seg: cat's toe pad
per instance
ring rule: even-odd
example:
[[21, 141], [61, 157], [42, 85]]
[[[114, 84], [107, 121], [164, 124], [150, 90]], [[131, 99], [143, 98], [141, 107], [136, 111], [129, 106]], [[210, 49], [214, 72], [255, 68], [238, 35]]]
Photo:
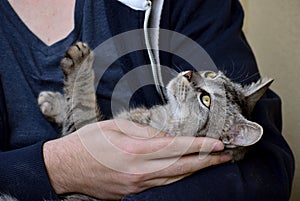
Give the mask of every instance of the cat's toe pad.
[[65, 116], [66, 104], [64, 96], [61, 93], [57, 92], [48, 91], [44, 91], [40, 93], [38, 99], [38, 104], [42, 113], [45, 117], [51, 121], [55, 122], [59, 125], [61, 125], [64, 120]]
[[42, 113], [46, 116], [48, 117], [52, 117], [56, 115], [57, 115], [58, 110], [54, 107], [56, 107], [56, 99], [58, 95], [59, 97], [58, 93], [54, 92], [46, 91], [40, 93], [38, 99], [38, 104]]
[[72, 68], [80, 67], [82, 65], [79, 65], [85, 61], [92, 61], [93, 59], [93, 53], [87, 44], [82, 42], [77, 42], [77, 43], [69, 48], [66, 53], [64, 57], [61, 62], [61, 67], [65, 74], [69, 74], [70, 73]]

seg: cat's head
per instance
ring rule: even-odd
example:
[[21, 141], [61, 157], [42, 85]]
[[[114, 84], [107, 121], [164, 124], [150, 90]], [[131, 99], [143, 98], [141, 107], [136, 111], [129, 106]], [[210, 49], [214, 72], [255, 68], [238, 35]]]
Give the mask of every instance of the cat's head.
[[171, 80], [167, 86], [167, 95], [171, 109], [174, 121], [176, 121], [179, 127], [182, 123], [184, 135], [207, 136], [219, 139], [229, 148], [233, 148], [239, 146], [248, 146], [254, 144], [262, 137], [263, 129], [260, 125], [248, 119], [256, 103], [262, 96], [273, 81], [272, 79], [264, 79], [245, 87], [233, 82], [221, 72], [201, 71], [198, 72], [187, 71], [179, 73], [177, 77]]

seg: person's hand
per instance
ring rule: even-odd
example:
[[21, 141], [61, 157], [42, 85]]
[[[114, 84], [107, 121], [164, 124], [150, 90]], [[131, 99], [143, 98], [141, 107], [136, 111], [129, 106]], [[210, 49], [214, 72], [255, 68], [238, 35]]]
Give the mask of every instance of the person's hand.
[[57, 194], [72, 193], [79, 193], [84, 194], [102, 199], [119, 199], [126, 195], [140, 192], [151, 187], [169, 184], [185, 177], [200, 169], [230, 161], [232, 156], [223, 154], [217, 155], [210, 155], [209, 152], [223, 150], [225, 146], [219, 141], [211, 138], [193, 137], [169, 137], [164, 133], [150, 127], [142, 126], [126, 120], [109, 120], [88, 125], [80, 129], [76, 132], [65, 137], [45, 143], [43, 148], [45, 164], [53, 187]]

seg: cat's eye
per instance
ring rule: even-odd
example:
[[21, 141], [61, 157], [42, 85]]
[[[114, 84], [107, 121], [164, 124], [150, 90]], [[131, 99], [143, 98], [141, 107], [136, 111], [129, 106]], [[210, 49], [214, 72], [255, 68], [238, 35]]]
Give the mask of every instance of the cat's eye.
[[203, 95], [201, 99], [203, 104], [208, 108], [210, 107], [211, 101], [210, 96], [206, 95], [204, 95], [204, 97]]
[[205, 77], [208, 78], [214, 78], [218, 75], [214, 72], [207, 72], [206, 74], [205, 72]]
[[198, 98], [199, 100], [205, 107], [210, 108], [211, 103], [211, 99], [209, 94], [207, 93], [202, 93]]

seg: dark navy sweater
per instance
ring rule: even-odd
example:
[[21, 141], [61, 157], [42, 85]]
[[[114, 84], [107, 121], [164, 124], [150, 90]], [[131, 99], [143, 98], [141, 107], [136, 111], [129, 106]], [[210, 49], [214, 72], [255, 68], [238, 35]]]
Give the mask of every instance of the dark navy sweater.
[[[37, 97], [40, 91], [47, 90], [62, 91], [63, 75], [59, 67], [59, 62], [66, 49], [76, 41], [84, 41], [94, 48], [111, 37], [123, 32], [143, 27], [144, 11], [135, 11], [116, 1], [110, 0], [76, 0], [75, 28], [66, 38], [50, 46], [46, 45], [30, 32], [14, 12], [6, 0], [0, 3], [0, 146], [0, 192], [11, 194], [24, 201], [32, 201], [46, 199], [56, 200], [57, 196], [51, 186], [44, 164], [42, 154], [42, 146], [45, 141], [59, 137], [60, 129], [55, 125], [47, 121], [40, 112], [37, 103]], [[281, 134], [281, 100], [273, 91], [269, 91], [258, 103], [252, 118], [263, 126], [265, 131], [263, 137], [243, 161], [236, 163], [230, 163], [202, 170], [189, 177], [170, 185], [153, 188], [139, 194], [126, 196], [123, 200], [180, 200], [184, 201], [201, 200], [288, 200], [294, 171], [294, 159], [290, 149]], [[241, 31], [243, 17], [243, 13], [238, 0], [187, 0], [183, 1], [165, 0], [161, 22], [161, 28], [173, 30], [186, 35], [198, 43], [206, 50], [217, 66], [231, 78], [244, 84], [254, 81], [260, 77], [253, 54]], [[101, 80], [97, 88], [97, 95], [101, 111], [107, 118], [111, 118], [110, 103], [113, 88], [120, 78], [127, 72], [138, 66], [150, 64], [146, 51], [138, 51], [127, 55], [114, 62]], [[132, 106], [144, 105], [148, 107], [162, 102], [153, 85], [138, 91], [139, 95], [135, 95], [131, 102]], [[161, 52], [161, 63], [166, 66], [180, 66], [181, 70], [193, 68], [183, 60], [173, 55]]]

